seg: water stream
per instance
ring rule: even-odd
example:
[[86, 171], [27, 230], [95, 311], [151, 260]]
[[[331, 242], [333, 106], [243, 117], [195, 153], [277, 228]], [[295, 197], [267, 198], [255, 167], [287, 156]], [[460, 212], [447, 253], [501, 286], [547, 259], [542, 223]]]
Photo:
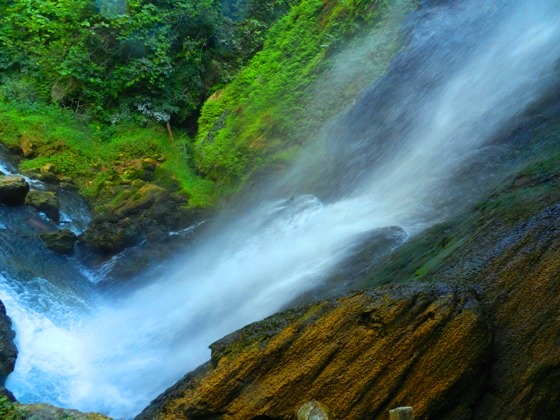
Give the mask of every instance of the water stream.
[[[398, 225], [413, 235], [459, 210], [485, 191], [503, 173], [494, 158], [504, 151], [489, 146], [491, 140], [558, 81], [557, 67], [560, 59], [560, 3], [556, 0], [527, 0], [497, 1], [467, 0], [432, 3], [408, 18], [404, 35], [405, 46], [382, 78], [365, 90], [351, 109], [322, 131], [283, 179], [270, 184], [255, 208], [222, 221], [199, 240], [197, 246], [169, 261], [165, 275], [130, 293], [114, 295], [95, 288], [74, 259], [54, 256], [31, 239], [25, 244], [21, 231], [26, 224], [13, 209], [0, 208], [0, 240], [4, 241], [0, 266], [0, 296], [14, 321], [20, 353], [16, 368], [6, 384], [22, 402], [40, 401], [87, 411], [99, 411], [120, 418], [131, 418], [177, 379], [209, 358], [208, 344], [231, 331], [276, 312], [299, 295], [321, 284], [326, 275], [345, 259], [366, 235], [375, 228]], [[8, 237], [19, 239], [10, 245]]]

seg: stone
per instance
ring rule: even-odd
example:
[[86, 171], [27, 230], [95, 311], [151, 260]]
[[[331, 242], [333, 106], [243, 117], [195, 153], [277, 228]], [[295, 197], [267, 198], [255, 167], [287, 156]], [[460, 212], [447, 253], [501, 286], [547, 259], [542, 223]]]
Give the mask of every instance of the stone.
[[171, 194], [165, 189], [151, 183], [143, 183], [137, 188], [131, 188], [130, 196], [114, 207], [106, 208], [103, 213], [95, 216], [89, 228], [80, 237], [80, 242], [88, 249], [104, 255], [111, 255], [137, 243], [146, 238], [167, 237], [167, 233], [171, 230], [190, 225], [205, 216], [205, 212], [194, 209], [185, 210], [181, 206], [185, 204], [185, 200]]
[[491, 358], [492, 331], [474, 292], [435, 285], [390, 286], [326, 301], [287, 312], [283, 321], [281, 314], [243, 328], [212, 346], [212, 362], [185, 377], [159, 397], [139, 415], [138, 419], [212, 418], [223, 413], [236, 413], [223, 418], [292, 418], [306, 401], [320, 401], [321, 405], [305, 411], [304, 416], [327, 411], [332, 418], [389, 418], [388, 409], [404, 405], [414, 406], [417, 417], [452, 418], [467, 418], [473, 403], [479, 398]]
[[13, 372], [18, 352], [14, 342], [15, 334], [12, 328], [12, 320], [7, 316], [4, 304], [0, 300], [0, 395], [6, 395], [9, 399], [14, 400], [13, 395], [5, 387], [5, 383], [8, 376], [11, 372]]
[[317, 401], [311, 401], [306, 403], [297, 411], [296, 416], [296, 420], [328, 420], [332, 417], [329, 417], [327, 408], [324, 405]]
[[[560, 411], [560, 399], [557, 394], [560, 381], [560, 233], [558, 222], [560, 218], [560, 201], [527, 218], [522, 218], [512, 227], [504, 226], [503, 220], [492, 221], [485, 218], [485, 228], [477, 231], [477, 240], [470, 246], [454, 254], [433, 276], [449, 282], [454, 281], [462, 287], [476, 285], [485, 304], [491, 312], [494, 335], [494, 358], [489, 375], [490, 381], [486, 386], [489, 391], [481, 396], [472, 418], [537, 418], [548, 419], [557, 418]], [[555, 181], [558, 195], [560, 179]]]
[[44, 213], [48, 218], [55, 222], [58, 222], [60, 218], [60, 205], [58, 197], [56, 193], [51, 191], [41, 191], [32, 190], [28, 194], [25, 200], [25, 204], [29, 206], [33, 207], [39, 211]]
[[0, 179], [0, 204], [10, 205], [20, 205], [24, 204], [27, 195], [29, 191], [29, 185], [22, 176], [2, 176]]
[[60, 254], [69, 255], [73, 253], [74, 247], [77, 237], [72, 231], [65, 229], [53, 232], [45, 232], [39, 235], [40, 237], [49, 249]]

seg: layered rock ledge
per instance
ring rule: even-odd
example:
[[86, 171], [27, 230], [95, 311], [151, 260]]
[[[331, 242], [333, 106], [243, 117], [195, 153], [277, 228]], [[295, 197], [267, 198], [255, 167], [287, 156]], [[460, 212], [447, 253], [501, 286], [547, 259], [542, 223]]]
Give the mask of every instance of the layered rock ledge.
[[361, 293], [286, 312], [248, 326], [211, 345], [212, 360], [184, 378], [153, 402], [137, 419], [215, 418], [232, 419], [276, 418], [283, 419], [292, 418], [301, 406], [312, 399], [318, 401], [327, 408], [334, 418], [370, 418], [387, 417], [389, 409], [405, 404], [414, 406], [416, 415], [452, 418], [468, 416], [488, 372], [492, 335], [475, 293], [443, 286], [389, 286], [376, 291]]

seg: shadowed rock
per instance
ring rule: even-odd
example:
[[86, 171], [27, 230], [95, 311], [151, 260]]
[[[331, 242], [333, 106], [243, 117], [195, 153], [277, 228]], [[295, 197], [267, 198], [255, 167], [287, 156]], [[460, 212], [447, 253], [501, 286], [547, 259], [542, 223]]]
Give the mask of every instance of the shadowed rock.
[[45, 232], [40, 235], [40, 239], [41, 238], [48, 248], [58, 253], [67, 255], [72, 254], [77, 237], [72, 231], [65, 229], [60, 231], [50, 232]]
[[15, 334], [12, 328], [12, 324], [11, 319], [7, 316], [4, 304], [0, 300], [0, 395], [4, 395], [13, 400], [14, 398], [12, 394], [5, 388], [5, 384], [7, 377], [14, 369], [17, 356], [17, 349], [14, 343]]
[[33, 190], [28, 193], [25, 200], [25, 204], [29, 206], [33, 207], [39, 211], [44, 213], [48, 218], [55, 222], [58, 222], [60, 218], [60, 204], [56, 193], [51, 191], [37, 191]]
[[20, 205], [24, 204], [27, 195], [29, 191], [29, 185], [22, 176], [0, 176], [0, 204], [11, 205]]

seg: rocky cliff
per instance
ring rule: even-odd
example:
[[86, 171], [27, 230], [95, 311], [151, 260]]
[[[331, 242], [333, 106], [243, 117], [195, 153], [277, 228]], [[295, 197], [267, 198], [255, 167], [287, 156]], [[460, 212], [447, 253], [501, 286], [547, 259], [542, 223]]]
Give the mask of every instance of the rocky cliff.
[[[331, 418], [345, 419], [388, 418], [388, 410], [401, 405], [414, 406], [416, 418], [557, 418], [560, 406], [556, 391], [560, 373], [560, 355], [558, 348], [560, 333], [560, 183], [558, 155], [553, 153], [557, 131], [553, 123], [543, 136], [552, 141], [553, 149], [541, 145], [547, 152], [514, 175], [466, 213], [450, 222], [436, 226], [392, 253], [361, 286], [369, 290], [291, 310], [246, 327], [211, 345], [212, 361], [186, 376], [154, 401], [138, 418], [143, 419], [212, 418], [235, 419], [261, 418], [290, 419], [308, 401], [318, 401]], [[402, 285], [374, 286], [385, 281], [409, 283]]]

